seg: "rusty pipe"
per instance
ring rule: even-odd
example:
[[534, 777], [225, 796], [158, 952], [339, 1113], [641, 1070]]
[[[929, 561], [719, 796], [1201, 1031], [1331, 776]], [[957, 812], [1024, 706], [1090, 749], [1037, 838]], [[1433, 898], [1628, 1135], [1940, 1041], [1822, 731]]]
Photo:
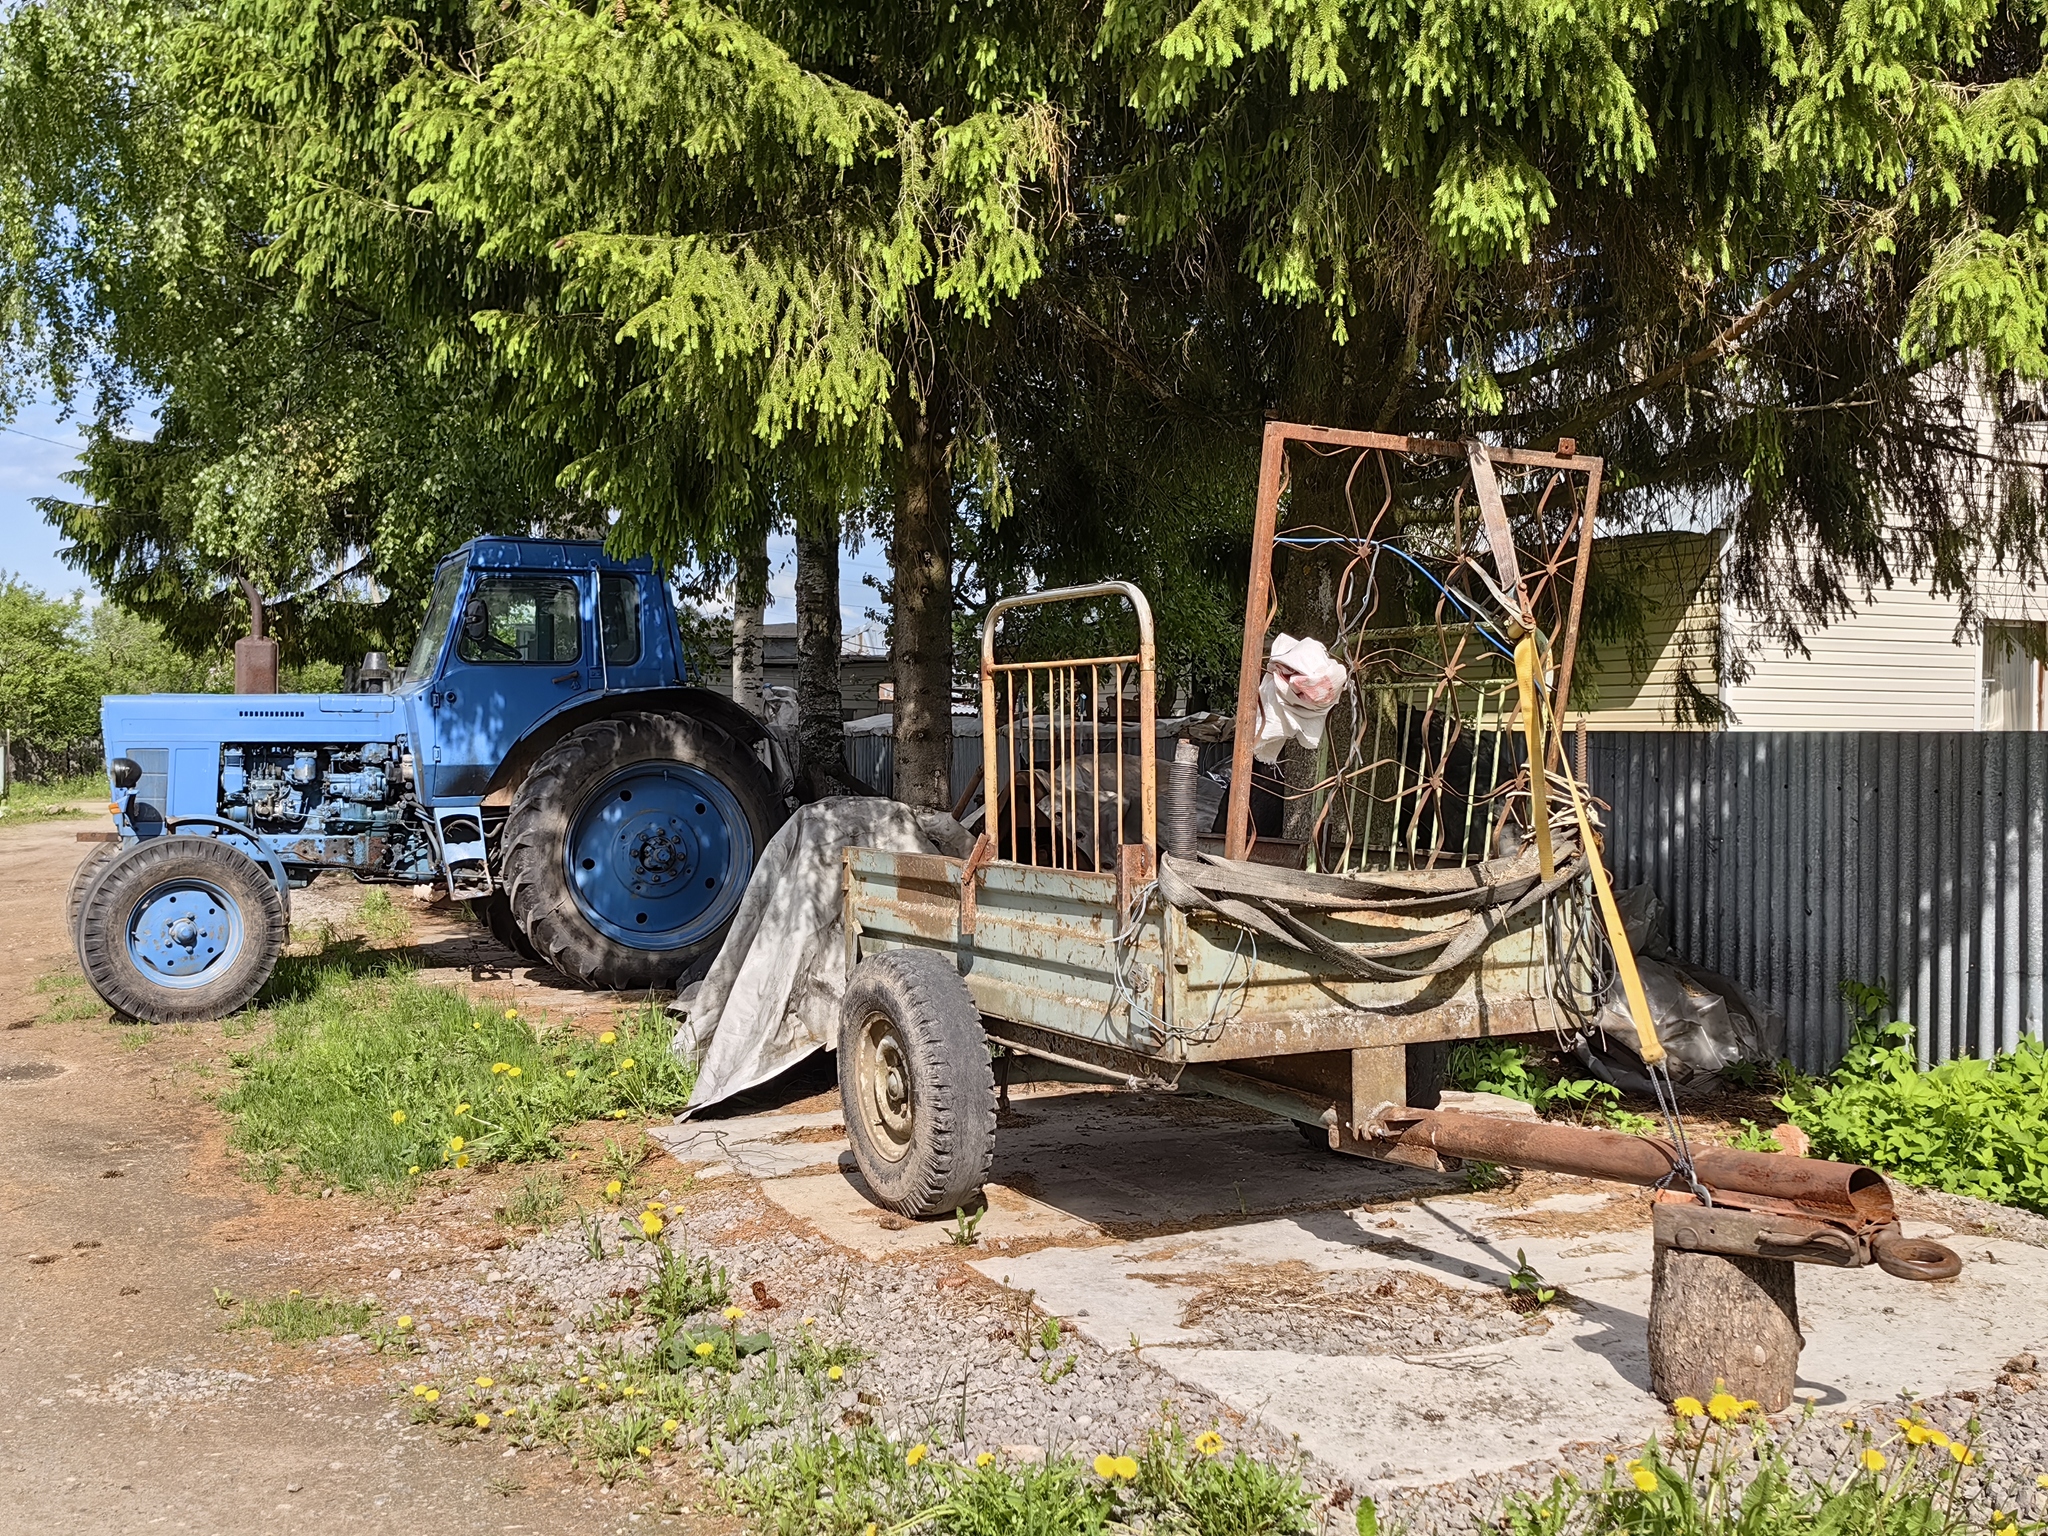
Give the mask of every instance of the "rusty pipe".
[[[1678, 1151], [1670, 1140], [1500, 1116], [1438, 1111], [1422, 1113], [1399, 1129], [1393, 1144], [1445, 1156], [1644, 1185], [1661, 1185], [1678, 1173]], [[1748, 1208], [1801, 1213], [1861, 1230], [1889, 1225], [1896, 1220], [1891, 1191], [1883, 1176], [1870, 1168], [1822, 1160], [1713, 1147], [1696, 1149], [1692, 1164], [1699, 1180], [1719, 1201]]]

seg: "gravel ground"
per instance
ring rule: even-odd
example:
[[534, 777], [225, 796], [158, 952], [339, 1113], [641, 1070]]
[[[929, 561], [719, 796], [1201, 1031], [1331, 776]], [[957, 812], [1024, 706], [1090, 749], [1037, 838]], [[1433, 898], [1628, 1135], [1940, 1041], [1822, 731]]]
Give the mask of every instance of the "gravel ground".
[[[928, 1441], [937, 1453], [969, 1458], [987, 1449], [1022, 1461], [1047, 1454], [1119, 1452], [1135, 1446], [1169, 1412], [1192, 1433], [1218, 1427], [1231, 1443], [1271, 1457], [1300, 1460], [1293, 1443], [1237, 1416], [1128, 1351], [1106, 1352], [1070, 1331], [1049, 1352], [1036, 1336], [1041, 1320], [1027, 1294], [993, 1286], [944, 1257], [873, 1264], [791, 1230], [775, 1208], [737, 1180], [731, 1188], [693, 1197], [686, 1217], [674, 1220], [664, 1238], [725, 1268], [734, 1300], [750, 1312], [742, 1326], [793, 1337], [803, 1317], [813, 1316], [821, 1339], [857, 1345], [868, 1357], [850, 1369], [833, 1406], [843, 1426], [871, 1422], [899, 1439]], [[565, 1365], [601, 1343], [647, 1347], [654, 1337], [645, 1324], [623, 1334], [594, 1331], [586, 1321], [609, 1300], [646, 1284], [655, 1267], [647, 1245], [607, 1243], [609, 1257], [593, 1262], [584, 1232], [573, 1224], [534, 1238], [505, 1259], [500, 1273], [544, 1298], [558, 1314], [556, 1350]], [[741, 1469], [764, 1452], [761, 1442], [712, 1447], [729, 1469]]]
[[[1232, 1446], [1299, 1468], [1322, 1499], [1326, 1533], [1353, 1531], [1352, 1491], [1285, 1437], [1239, 1416], [1128, 1351], [1104, 1351], [1069, 1331], [1049, 1353], [1035, 1336], [1042, 1319], [1028, 1294], [989, 1284], [942, 1250], [875, 1263], [817, 1240], [738, 1176], [692, 1186], [663, 1238], [725, 1269], [734, 1301], [748, 1310], [740, 1330], [767, 1329], [787, 1341], [810, 1316], [821, 1340], [851, 1343], [867, 1354], [825, 1406], [829, 1424], [869, 1424], [963, 1461], [986, 1449], [1018, 1462], [1053, 1453], [1123, 1451], [1172, 1414], [1192, 1433], [1215, 1426]], [[427, 1265], [387, 1277], [420, 1315], [423, 1359], [391, 1370], [459, 1376], [523, 1360], [548, 1377], [589, 1371], [604, 1351], [652, 1346], [651, 1328], [613, 1326], [600, 1314], [650, 1279], [655, 1261], [646, 1243], [620, 1244], [621, 1216], [608, 1216], [605, 1259], [591, 1260], [587, 1232], [574, 1220], [492, 1252], [454, 1244]], [[1500, 1294], [1458, 1291], [1417, 1275], [1393, 1282], [1301, 1268], [1298, 1273], [1210, 1274], [1186, 1306], [1183, 1321], [1234, 1347], [1359, 1354], [1438, 1348], [1548, 1329], [1544, 1315], [1519, 1315]], [[1870, 1427], [1881, 1445], [1913, 1406], [1929, 1423], [1959, 1436], [1974, 1416], [1982, 1467], [1964, 1474], [1980, 1505], [2048, 1517], [2048, 1493], [2035, 1485], [2048, 1460], [2048, 1379], [2023, 1359], [1980, 1389], [1862, 1413], [1852, 1433], [1839, 1405], [1782, 1414], [1771, 1424], [1797, 1467], [1821, 1477], [1846, 1466]], [[1582, 1445], [1562, 1459], [1420, 1489], [1374, 1490], [1385, 1528], [1431, 1533], [1493, 1532], [1505, 1497], [1544, 1491], [1560, 1470], [1597, 1482], [1609, 1456], [1633, 1455], [1633, 1443]], [[2048, 1241], [2048, 1222], [1986, 1203], [1912, 1191], [1910, 1214], [2030, 1241]], [[772, 1459], [787, 1429], [765, 1431], [741, 1442], [696, 1440], [729, 1473]], [[129, 1379], [119, 1386], [144, 1401], [175, 1403], [183, 1393], [233, 1391], [241, 1382]], [[358, 1357], [360, 1342], [330, 1340], [315, 1348]], [[371, 1229], [357, 1243], [384, 1241]]]
[[[1854, 1457], [1868, 1443], [1882, 1446], [1898, 1437], [1897, 1420], [1917, 1412], [1923, 1421], [1961, 1439], [1974, 1418], [1979, 1426], [1972, 1442], [1981, 1464], [1962, 1473], [1967, 1502], [1984, 1515], [1994, 1508], [2038, 1519], [2048, 1515], [2048, 1494], [2036, 1482], [2048, 1466], [2048, 1393], [2033, 1389], [2039, 1378], [2007, 1372], [2009, 1384], [1915, 1400], [1900, 1398], [1878, 1410], [1847, 1415], [1840, 1407], [1790, 1411], [1772, 1420], [1772, 1429], [1797, 1471], [1843, 1481], [1854, 1469]], [[1633, 1443], [1582, 1447], [1563, 1460], [1421, 1489], [1399, 1491], [1379, 1497], [1383, 1529], [1405, 1524], [1416, 1533], [1492, 1532], [1503, 1501], [1516, 1494], [1542, 1494], [1560, 1472], [1597, 1484], [1610, 1456], [1630, 1456], [1638, 1449]]]

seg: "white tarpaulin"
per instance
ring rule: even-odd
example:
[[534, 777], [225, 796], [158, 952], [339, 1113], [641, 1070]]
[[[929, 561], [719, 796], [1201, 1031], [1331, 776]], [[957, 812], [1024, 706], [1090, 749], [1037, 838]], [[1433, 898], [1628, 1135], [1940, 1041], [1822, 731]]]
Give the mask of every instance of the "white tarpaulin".
[[832, 798], [799, 809], [764, 848], [725, 942], [702, 981], [679, 996], [674, 1010], [682, 1015], [673, 1048], [678, 1054], [698, 1058], [699, 1072], [686, 1115], [767, 1080], [818, 1050], [836, 1048], [839, 1012], [847, 984], [843, 906], [844, 850], [851, 847], [964, 856], [972, 841], [953, 819], [878, 798]]

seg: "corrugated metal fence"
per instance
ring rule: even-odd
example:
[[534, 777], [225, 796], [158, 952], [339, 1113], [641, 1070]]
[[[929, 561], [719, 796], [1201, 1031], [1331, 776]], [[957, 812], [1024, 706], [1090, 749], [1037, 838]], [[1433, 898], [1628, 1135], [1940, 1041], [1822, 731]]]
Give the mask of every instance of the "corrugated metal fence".
[[1837, 990], [1844, 979], [1886, 984], [1899, 1016], [1917, 1024], [1924, 1061], [1991, 1055], [2044, 1025], [2044, 930], [2048, 930], [2048, 734], [1993, 732], [1642, 733], [1593, 734], [1587, 766], [1593, 789], [1611, 805], [1607, 842], [1620, 886], [1648, 881], [1668, 905], [1672, 946], [1683, 957], [1734, 977], [1787, 1015], [1792, 1058], [1807, 1071], [1829, 1068], [1847, 1044], [1849, 1023]]

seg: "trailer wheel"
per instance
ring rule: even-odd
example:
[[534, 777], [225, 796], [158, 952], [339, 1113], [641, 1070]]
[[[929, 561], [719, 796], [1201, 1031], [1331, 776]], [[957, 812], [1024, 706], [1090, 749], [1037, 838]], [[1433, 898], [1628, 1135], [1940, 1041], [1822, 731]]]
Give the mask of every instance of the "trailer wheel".
[[231, 1014], [252, 1001], [271, 975], [287, 936], [284, 903], [269, 873], [240, 849], [211, 837], [169, 835], [130, 845], [109, 860], [83, 894], [76, 932], [81, 961], [93, 989], [117, 1012], [158, 1024], [206, 1021]]
[[855, 968], [842, 1009], [837, 1068], [844, 1120], [858, 1167], [880, 1205], [910, 1217], [944, 1216], [977, 1203], [994, 1158], [997, 1090], [978, 1006], [946, 956], [925, 949], [903, 949], [870, 958]]
[[719, 946], [748, 884], [756, 859], [777, 822], [773, 787], [760, 763], [739, 743], [703, 721], [666, 713], [634, 712], [587, 723], [567, 733], [538, 758], [514, 794], [507, 823], [502, 869], [512, 919], [548, 964], [590, 985], [625, 990], [672, 986], [696, 957]]

